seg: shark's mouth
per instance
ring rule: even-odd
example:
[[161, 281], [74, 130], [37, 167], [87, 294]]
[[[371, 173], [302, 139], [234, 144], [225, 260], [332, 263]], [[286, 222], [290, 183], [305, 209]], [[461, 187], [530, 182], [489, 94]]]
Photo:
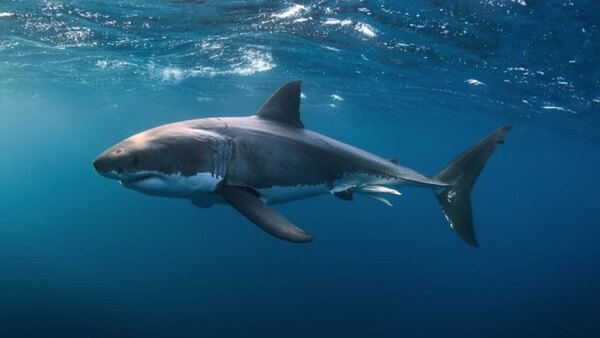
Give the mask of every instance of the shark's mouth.
[[124, 180], [124, 182], [130, 184], [134, 183], [138, 183], [144, 181], [153, 177], [152, 175], [146, 175], [148, 176], [144, 176], [137, 178], [126, 180]]
[[125, 178], [120, 180], [121, 183], [125, 185], [130, 185], [140, 183], [152, 178], [156, 177], [156, 175], [148, 174], [140, 176], [139, 176], [132, 178], [125, 179]]

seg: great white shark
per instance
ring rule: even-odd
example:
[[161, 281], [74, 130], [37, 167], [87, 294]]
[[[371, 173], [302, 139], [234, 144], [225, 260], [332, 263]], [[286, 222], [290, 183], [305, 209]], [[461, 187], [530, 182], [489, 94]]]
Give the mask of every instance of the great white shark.
[[432, 189], [451, 228], [469, 245], [478, 246], [474, 230], [470, 194], [476, 180], [497, 144], [502, 144], [511, 126], [503, 126], [459, 155], [435, 176], [428, 176], [368, 152], [306, 129], [300, 119], [301, 81], [292, 81], [278, 88], [254, 115], [246, 117], [219, 117], [198, 119], [167, 124], [136, 134], [109, 148], [93, 161], [93, 165], [100, 174], [108, 178], [118, 180], [124, 187], [149, 195], [188, 199], [196, 206], [206, 208], [216, 203], [228, 204], [271, 235], [292, 242], [310, 242], [313, 238], [270, 206], [328, 193], [343, 200], [352, 200], [355, 194], [365, 195], [391, 206], [387, 195], [400, 195], [399, 188], [405, 186], [423, 187]]

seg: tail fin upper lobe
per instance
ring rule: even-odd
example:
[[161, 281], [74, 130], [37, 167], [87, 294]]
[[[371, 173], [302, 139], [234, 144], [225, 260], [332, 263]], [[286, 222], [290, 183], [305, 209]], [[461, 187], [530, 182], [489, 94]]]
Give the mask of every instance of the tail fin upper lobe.
[[503, 144], [506, 135], [512, 127], [510, 126], [504, 126], [495, 131], [485, 138], [462, 153], [457, 157], [445, 168], [435, 176], [435, 178], [450, 185], [449, 187], [434, 189], [436, 196], [451, 227], [465, 242], [472, 246], [478, 246], [474, 231], [470, 195], [473, 186], [477, 178], [484, 167], [487, 161], [495, 149], [497, 144]]

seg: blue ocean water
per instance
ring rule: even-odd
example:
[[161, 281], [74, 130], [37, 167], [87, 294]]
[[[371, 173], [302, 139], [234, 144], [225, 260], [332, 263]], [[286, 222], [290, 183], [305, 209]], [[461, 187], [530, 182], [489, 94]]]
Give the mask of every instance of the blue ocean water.
[[[600, 4], [594, 0], [266, 1], [177, 1], [157, 0], [83, 1], [1, 1], [0, 8], [0, 337], [596, 337], [600, 335], [600, 223], [597, 219], [600, 159]], [[468, 247], [451, 231], [430, 191], [410, 187], [392, 201], [394, 209], [365, 198], [349, 202], [325, 196], [282, 205], [276, 208], [316, 238], [305, 246], [272, 239], [226, 205], [200, 210], [187, 201], [148, 197], [123, 188], [97, 174], [90, 163], [101, 151], [131, 134], [164, 123], [202, 117], [251, 115], [280, 84], [292, 79], [303, 79], [302, 119], [306, 127], [434, 175], [457, 154], [502, 124], [514, 125], [505, 145], [498, 148], [472, 191], [479, 248]]]

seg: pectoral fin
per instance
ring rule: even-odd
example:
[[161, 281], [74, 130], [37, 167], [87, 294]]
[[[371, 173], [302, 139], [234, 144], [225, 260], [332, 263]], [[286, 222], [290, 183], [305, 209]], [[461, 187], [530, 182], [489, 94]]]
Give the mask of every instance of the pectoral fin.
[[221, 189], [221, 193], [227, 202], [239, 212], [265, 231], [274, 236], [292, 242], [308, 242], [312, 241], [312, 237], [303, 230], [297, 227], [271, 207], [266, 204], [255, 194], [241, 187], [223, 185]]

